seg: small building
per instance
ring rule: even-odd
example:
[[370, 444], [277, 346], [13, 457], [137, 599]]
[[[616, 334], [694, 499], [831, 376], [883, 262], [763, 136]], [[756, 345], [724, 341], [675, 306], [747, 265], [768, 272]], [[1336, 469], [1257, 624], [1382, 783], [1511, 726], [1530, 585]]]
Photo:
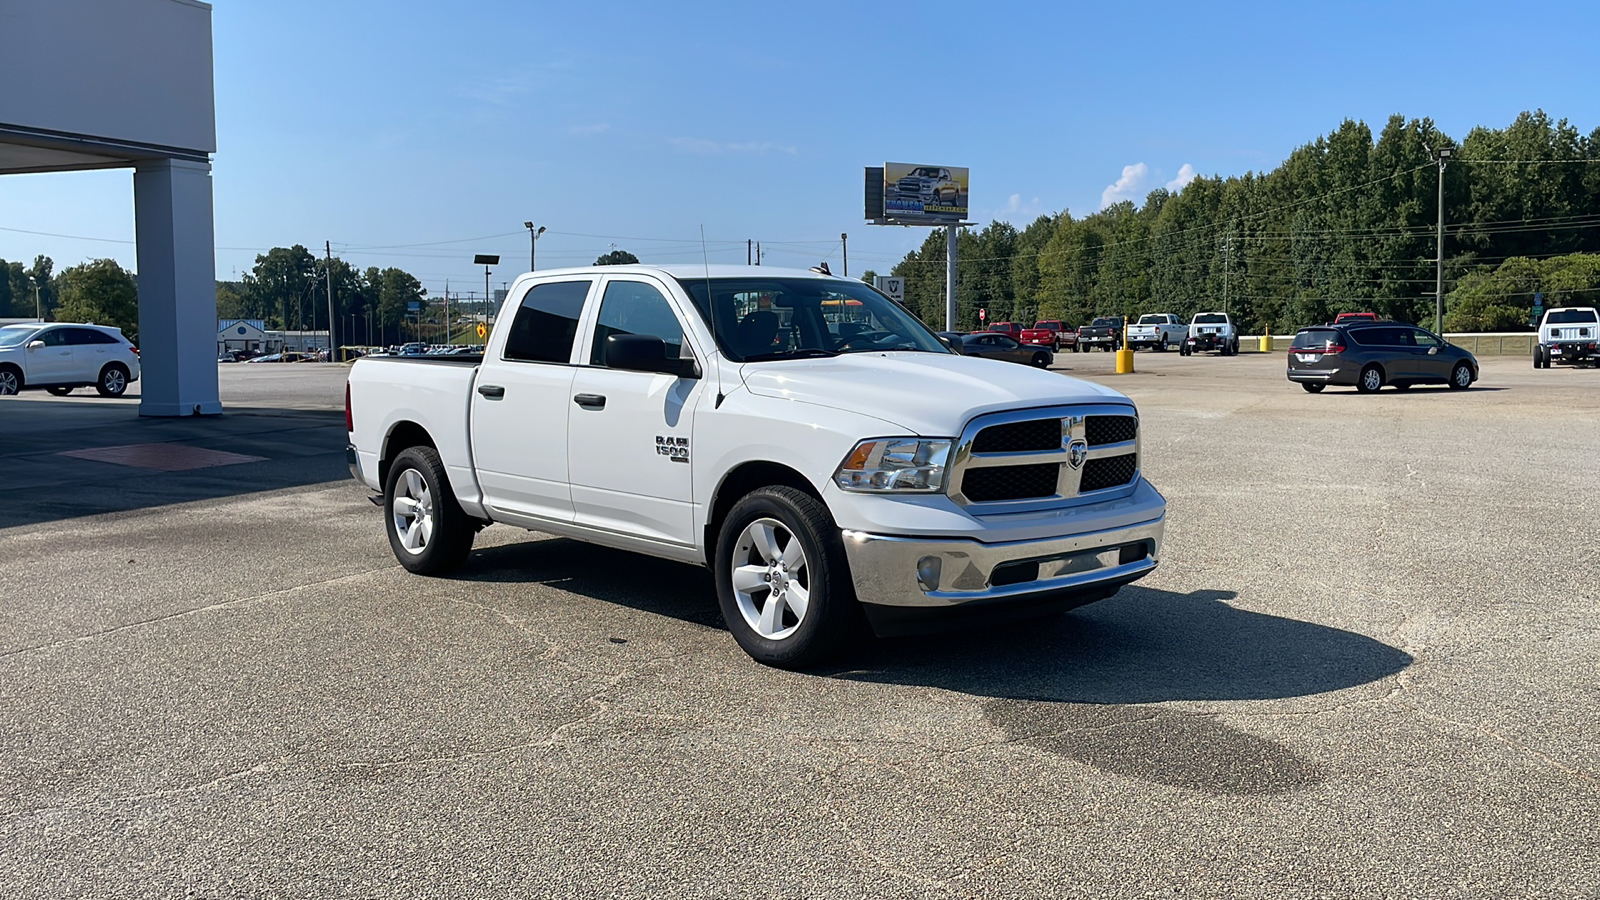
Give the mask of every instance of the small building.
[[298, 352], [307, 353], [325, 351], [329, 346], [329, 336], [327, 330], [289, 330], [267, 332], [268, 339], [274, 341], [277, 350], [285, 352]]
[[218, 355], [234, 351], [244, 351], [258, 353], [277, 352], [281, 347], [281, 341], [275, 341], [266, 333], [263, 320], [233, 319], [223, 319], [218, 321], [217, 347]]

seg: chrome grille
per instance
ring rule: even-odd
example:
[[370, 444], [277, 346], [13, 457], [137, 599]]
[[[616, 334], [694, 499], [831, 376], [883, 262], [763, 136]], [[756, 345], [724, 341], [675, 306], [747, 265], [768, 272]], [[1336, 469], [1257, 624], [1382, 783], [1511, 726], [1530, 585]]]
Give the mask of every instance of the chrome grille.
[[[951, 499], [982, 514], [1005, 513], [1073, 505], [1087, 492], [1098, 492], [1097, 500], [1131, 491], [1138, 482], [1139, 435], [1137, 417], [1130, 406], [1118, 404], [1088, 404], [996, 413], [977, 417], [964, 428], [951, 461], [948, 482]], [[1080, 467], [1071, 465], [1074, 444]]]

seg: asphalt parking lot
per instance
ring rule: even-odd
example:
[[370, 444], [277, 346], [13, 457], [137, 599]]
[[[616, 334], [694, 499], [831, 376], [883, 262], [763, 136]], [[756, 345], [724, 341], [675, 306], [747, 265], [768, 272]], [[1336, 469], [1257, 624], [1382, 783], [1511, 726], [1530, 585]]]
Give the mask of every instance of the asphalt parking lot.
[[[724, 632], [705, 571], [494, 526], [455, 579], [418, 579], [394, 564], [377, 511], [343, 470], [342, 366], [220, 366], [228, 417], [184, 424], [133, 420], [129, 401], [31, 396], [0, 402], [0, 457], [11, 473], [0, 530], [0, 882], [16, 897], [1339, 897], [1600, 897], [1600, 554], [1597, 550], [1600, 370], [1533, 370], [1526, 358], [1487, 358], [1475, 389], [1305, 393], [1283, 379], [1283, 355], [1197, 356], [1139, 353], [1135, 375], [1111, 376], [1112, 354], [1063, 354], [1057, 368], [1117, 386], [1141, 404], [1145, 471], [1171, 502], [1161, 569], [1112, 599], [1037, 625], [876, 643], [824, 672], [788, 673], [755, 666]], [[63, 452], [137, 444], [237, 454], [245, 461], [170, 471]]]

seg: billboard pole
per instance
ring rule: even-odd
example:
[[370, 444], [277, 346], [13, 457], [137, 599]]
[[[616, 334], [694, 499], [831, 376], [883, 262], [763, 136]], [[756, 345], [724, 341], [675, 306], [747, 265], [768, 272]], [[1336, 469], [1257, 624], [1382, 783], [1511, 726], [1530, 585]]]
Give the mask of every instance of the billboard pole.
[[946, 314], [945, 331], [956, 331], [957, 308], [956, 291], [957, 257], [957, 225], [951, 224], [946, 226], [947, 236], [947, 255]]

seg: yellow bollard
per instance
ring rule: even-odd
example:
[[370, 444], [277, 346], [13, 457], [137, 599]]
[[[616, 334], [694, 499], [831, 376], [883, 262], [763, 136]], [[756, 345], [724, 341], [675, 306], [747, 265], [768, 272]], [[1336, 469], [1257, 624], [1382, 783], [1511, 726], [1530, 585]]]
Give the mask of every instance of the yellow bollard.
[[1116, 357], [1115, 370], [1117, 374], [1130, 374], [1134, 372], [1134, 353], [1132, 349], [1124, 348], [1116, 351]]
[[1259, 351], [1265, 353], [1270, 353], [1273, 348], [1273, 340], [1271, 334], [1263, 334], [1259, 340]]

